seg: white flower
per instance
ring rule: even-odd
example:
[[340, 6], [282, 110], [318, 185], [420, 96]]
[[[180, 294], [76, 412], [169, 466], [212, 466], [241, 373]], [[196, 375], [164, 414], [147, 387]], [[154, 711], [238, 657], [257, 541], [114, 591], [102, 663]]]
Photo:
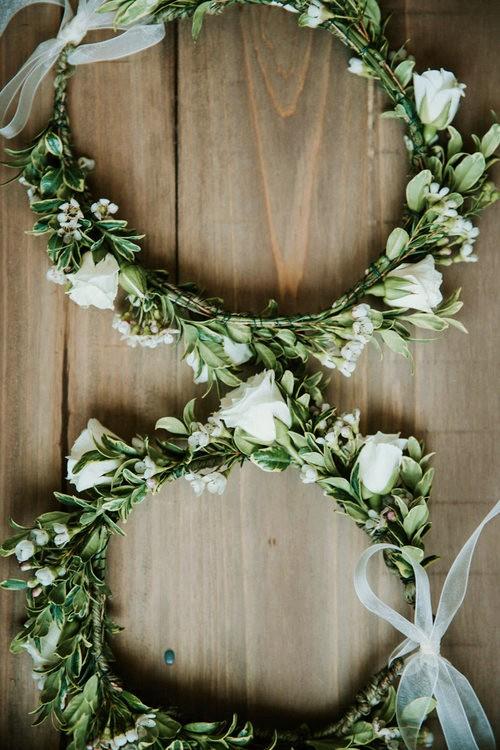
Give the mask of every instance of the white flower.
[[57, 621], [51, 620], [47, 634], [37, 639], [37, 646], [34, 639], [30, 638], [22, 644], [22, 648], [33, 658], [33, 669], [32, 676], [40, 690], [43, 689], [46, 675], [38, 671], [50, 666], [59, 659], [55, 653], [58, 643], [61, 631], [61, 627]]
[[106, 476], [109, 472], [113, 472], [120, 464], [119, 459], [111, 459], [93, 460], [87, 463], [77, 474], [73, 474], [73, 469], [85, 453], [98, 449], [96, 443], [100, 442], [104, 434], [117, 438], [115, 434], [103, 427], [97, 419], [90, 419], [87, 425], [75, 442], [71, 450], [67, 465], [67, 479], [74, 484], [79, 492], [99, 485], [111, 483], [111, 477]]
[[125, 734], [128, 742], [136, 742], [139, 738], [137, 731], [134, 729], [130, 729], [125, 732]]
[[367, 343], [373, 334], [374, 328], [372, 321], [368, 317], [364, 317], [356, 320], [353, 324], [353, 330], [354, 334], [358, 337], [361, 342]]
[[356, 361], [350, 361], [344, 360], [339, 366], [339, 372], [346, 377], [350, 377], [356, 368]]
[[119, 734], [121, 735], [116, 735], [113, 739], [115, 744], [117, 748], [123, 747], [128, 743], [127, 736], [126, 738], [125, 734]]
[[46, 278], [53, 283], [60, 285], [64, 285], [66, 282], [66, 276], [63, 272], [58, 270], [56, 266], [52, 266], [47, 270], [46, 274]]
[[139, 716], [136, 722], [136, 726], [140, 726], [150, 728], [156, 727], [156, 715], [153, 713], [149, 713], [145, 714]]
[[361, 58], [353, 57], [349, 59], [348, 72], [363, 77], [372, 77], [369, 69]]
[[391, 490], [397, 479], [404, 449], [408, 441], [399, 438], [399, 434], [385, 434], [377, 431], [376, 435], [368, 437], [358, 456], [359, 478], [365, 489], [374, 494], [385, 494]]
[[347, 360], [353, 362], [357, 361], [362, 352], [364, 348], [364, 343], [361, 341], [349, 341], [342, 347], [341, 352], [342, 357]]
[[58, 523], [54, 523], [53, 528], [55, 533], [54, 542], [55, 545], [61, 547], [65, 545], [70, 539], [69, 531], [66, 525]]
[[106, 219], [115, 214], [118, 210], [118, 206], [106, 198], [102, 198], [95, 202], [91, 206], [91, 211], [98, 220]]
[[197, 496], [200, 496], [204, 491], [206, 486], [202, 476], [196, 473], [185, 473], [185, 478], [190, 484], [192, 489]]
[[203, 480], [208, 490], [211, 494], [216, 494], [220, 495], [224, 492], [227, 482], [226, 477], [221, 473], [216, 471], [208, 474], [203, 477]]
[[192, 450], [194, 451], [200, 448], [207, 446], [210, 440], [210, 437], [208, 433], [202, 430], [195, 430], [188, 438], [188, 443]]
[[31, 530], [30, 535], [36, 546], [43, 546], [47, 544], [49, 540], [49, 534], [45, 529], [35, 528]]
[[208, 366], [205, 364], [202, 365], [200, 358], [196, 350], [195, 349], [185, 357], [185, 361], [193, 370], [195, 375], [194, 380], [194, 384], [199, 384], [204, 383], [208, 381]]
[[300, 20], [302, 25], [312, 28], [316, 28], [326, 20], [333, 16], [319, 0], [312, 0], [309, 5], [304, 18], [304, 15]]
[[369, 304], [364, 303], [353, 306], [351, 313], [353, 318], [356, 319], [364, 318], [368, 317], [371, 309]]
[[155, 348], [162, 344], [170, 344], [174, 342], [176, 337], [179, 333], [179, 329], [161, 329], [160, 331], [156, 325], [156, 330], [153, 329], [153, 325], [150, 326], [152, 333], [146, 334], [132, 333], [132, 325], [126, 320], [122, 319], [120, 315], [116, 314], [113, 319], [112, 327], [117, 330], [121, 335], [121, 340], [126, 341], [129, 346], [134, 348], [138, 345], [147, 348]]
[[83, 171], [88, 172], [93, 171], [95, 167], [95, 160], [84, 156], [78, 158], [78, 165]]
[[18, 542], [15, 548], [15, 553], [16, 557], [19, 562], [24, 562], [31, 558], [35, 553], [35, 546], [33, 542], [29, 540], [25, 539]]
[[88, 251], [83, 256], [81, 267], [76, 273], [68, 274], [67, 278], [71, 282], [72, 286], [68, 293], [70, 298], [79, 305], [85, 307], [94, 306], [100, 309], [113, 309], [113, 303], [118, 290], [118, 278], [119, 266], [113, 255], [109, 253], [95, 265], [92, 252]]
[[224, 351], [233, 364], [239, 365], [244, 363], [251, 359], [253, 355], [251, 350], [247, 344], [234, 342], [233, 340], [228, 337], [223, 337], [223, 345]]
[[307, 484], [316, 482], [318, 477], [318, 473], [315, 467], [304, 464], [301, 468], [300, 473], [300, 478], [303, 483]]
[[143, 477], [147, 480], [151, 479], [155, 475], [163, 471], [163, 467], [159, 466], [152, 460], [150, 456], [146, 456], [143, 460], [144, 468], [144, 472]]
[[417, 111], [421, 121], [424, 125], [428, 125], [438, 130], [445, 129], [451, 123], [455, 116], [458, 108], [460, 99], [464, 94], [465, 85], [458, 82], [454, 74], [441, 68], [441, 70], [429, 70], [420, 75], [415, 73], [413, 77], [415, 99]]
[[385, 301], [388, 306], [402, 308], [410, 308], [430, 313], [442, 300], [442, 295], [440, 291], [440, 287], [442, 280], [442, 274], [436, 270], [433, 256], [428, 254], [424, 259], [416, 263], [404, 263], [388, 273], [385, 282]]
[[448, 195], [450, 191], [448, 187], [442, 187], [436, 182], [432, 182], [429, 187], [429, 191], [427, 195], [427, 201], [432, 204], [440, 201]]
[[75, 198], [71, 198], [70, 201], [63, 203], [60, 207], [57, 216], [57, 220], [61, 227], [65, 227], [69, 229], [75, 229], [80, 226], [79, 219], [83, 218], [83, 213], [78, 202]]
[[228, 428], [241, 428], [261, 443], [272, 443], [276, 438], [276, 429], [274, 418], [279, 418], [286, 426], [291, 427], [291, 414], [275, 381], [275, 374], [273, 370], [267, 370], [254, 376], [229, 393], [221, 402], [221, 408], [216, 416], [220, 418]]
[[36, 578], [42, 586], [47, 586], [53, 583], [57, 576], [55, 569], [48, 567], [42, 567], [34, 573]]

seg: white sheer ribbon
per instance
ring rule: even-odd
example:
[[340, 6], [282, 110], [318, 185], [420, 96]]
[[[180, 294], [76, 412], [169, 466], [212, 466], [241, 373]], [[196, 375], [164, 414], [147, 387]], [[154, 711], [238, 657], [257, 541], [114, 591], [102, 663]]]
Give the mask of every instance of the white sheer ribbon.
[[65, 10], [57, 37], [42, 42], [19, 70], [0, 92], [0, 124], [4, 123], [7, 112], [15, 97], [19, 94], [17, 108], [11, 120], [0, 129], [0, 134], [7, 138], [12, 138], [24, 128], [29, 117], [35, 94], [41, 82], [52, 67], [65, 46], [69, 44], [76, 46], [68, 56], [69, 63], [73, 65], [116, 59], [141, 51], [161, 41], [165, 34], [164, 24], [146, 24], [130, 27], [118, 36], [104, 41], [78, 46], [87, 33], [92, 30], [115, 28], [113, 21], [113, 13], [101, 14], [97, 11], [103, 0], [79, 0], [76, 14], [74, 14], [69, 0], [1, 0], [0, 5], [0, 35], [15, 13], [26, 6], [43, 2], [61, 7]]
[[[440, 642], [465, 598], [471, 561], [479, 537], [485, 525], [500, 513], [500, 501], [494, 507], [467, 541], [457, 556], [444, 582], [435, 619], [433, 620], [429, 580], [425, 569], [402, 549], [391, 544], [375, 544], [363, 553], [356, 568], [354, 582], [356, 593], [366, 608], [388, 622], [406, 636], [406, 640], [391, 654], [390, 661], [411, 654], [404, 668], [397, 693], [397, 722], [406, 745], [411, 750], [415, 750], [418, 734], [429, 709], [436, 699], [436, 709], [448, 748], [452, 750], [491, 750], [496, 747], [490, 724], [470, 683], [451, 663], [440, 655]], [[367, 569], [369, 560], [382, 550], [398, 550], [412, 567], [415, 575], [416, 599], [414, 624], [385, 603], [374, 593], [368, 582]]]

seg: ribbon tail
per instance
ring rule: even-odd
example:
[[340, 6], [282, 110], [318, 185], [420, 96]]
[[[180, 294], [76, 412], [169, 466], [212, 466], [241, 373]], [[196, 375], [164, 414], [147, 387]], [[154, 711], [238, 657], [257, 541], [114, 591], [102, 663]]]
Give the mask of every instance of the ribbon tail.
[[446, 660], [440, 659], [440, 668], [439, 679], [436, 686], [437, 712], [445, 738], [447, 747], [453, 750], [494, 750], [496, 744], [490, 723], [469, 681]]
[[59, 45], [54, 43], [53, 39], [39, 45], [35, 51], [18, 72], [6, 85], [0, 93], [0, 123], [2, 123], [10, 106], [18, 92], [20, 92], [19, 99], [16, 110], [10, 122], [0, 128], [0, 134], [6, 138], [12, 138], [20, 132], [27, 123], [35, 94], [41, 82], [55, 62], [60, 50]]
[[5, 0], [0, 3], [0, 35], [1, 35], [15, 14], [24, 8], [34, 4], [38, 4], [42, 3], [55, 5], [61, 7], [65, 7], [67, 3], [65, 0]]
[[165, 29], [164, 24], [152, 24], [132, 27], [117, 37], [94, 43], [81, 45], [71, 52], [68, 57], [69, 63], [75, 65], [119, 59], [146, 49], [160, 42], [165, 37]]
[[439, 677], [439, 656], [419, 653], [408, 662], [403, 671], [397, 692], [396, 701], [396, 713], [398, 726], [406, 746], [410, 750], [416, 750], [419, 735], [427, 714], [431, 711], [434, 705], [433, 697]]

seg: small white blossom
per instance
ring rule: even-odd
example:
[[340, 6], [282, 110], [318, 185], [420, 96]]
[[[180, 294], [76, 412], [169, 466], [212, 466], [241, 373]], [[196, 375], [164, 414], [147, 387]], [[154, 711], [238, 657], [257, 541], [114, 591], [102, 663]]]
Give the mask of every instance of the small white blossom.
[[53, 527], [55, 534], [54, 541], [55, 545], [61, 547], [65, 545], [70, 539], [69, 531], [66, 525], [58, 523], [54, 523]]
[[150, 327], [152, 334], [145, 334], [133, 333], [131, 324], [119, 315], [115, 315], [111, 326], [121, 334], [121, 340], [124, 340], [130, 347], [134, 348], [140, 346], [153, 349], [162, 344], [172, 344], [179, 333], [179, 329], [159, 329], [157, 325], [153, 324]]
[[369, 317], [365, 317], [356, 320], [353, 324], [353, 331], [356, 336], [359, 337], [359, 340], [366, 343], [370, 340], [372, 333], [373, 335], [374, 327], [372, 322]]
[[35, 544], [40, 547], [46, 545], [49, 540], [49, 534], [45, 529], [35, 528], [31, 530], [30, 535]]
[[156, 715], [153, 713], [144, 714], [139, 716], [136, 722], [136, 726], [140, 726], [148, 728], [152, 728], [156, 726]]
[[82, 171], [89, 172], [94, 170], [95, 166], [95, 160], [87, 157], [79, 157], [78, 161], [78, 165]]
[[356, 319], [365, 318], [369, 316], [371, 310], [370, 305], [364, 303], [353, 306], [351, 313], [353, 318]]
[[315, 467], [304, 464], [301, 468], [300, 473], [300, 478], [303, 483], [307, 484], [316, 482], [318, 478], [318, 472]]
[[43, 586], [47, 586], [53, 583], [57, 576], [56, 572], [53, 568], [47, 567], [43, 567], [35, 572], [35, 576], [39, 583]]
[[361, 77], [372, 77], [371, 72], [362, 59], [355, 57], [349, 58], [348, 72], [357, 75]]
[[202, 477], [208, 491], [212, 494], [222, 495], [226, 487], [227, 481], [226, 477], [222, 473], [218, 472], [212, 472]]
[[342, 348], [341, 353], [342, 357], [346, 360], [352, 362], [356, 362], [360, 356], [363, 350], [364, 346], [364, 342], [355, 340], [347, 342]]
[[32, 557], [35, 553], [35, 546], [33, 542], [29, 540], [25, 539], [18, 542], [15, 548], [15, 553], [16, 557], [19, 562], [24, 562]]
[[112, 202], [106, 198], [102, 198], [95, 202], [91, 206], [91, 211], [98, 220], [103, 220], [109, 218], [113, 215], [117, 213], [118, 209], [118, 205]]
[[159, 466], [152, 460], [150, 456], [146, 456], [143, 460], [144, 467], [144, 475], [143, 475], [145, 479], [151, 479], [155, 475], [163, 471], [163, 467]]
[[442, 187], [436, 182], [432, 182], [429, 187], [429, 191], [427, 197], [428, 202], [432, 203], [440, 201], [449, 194], [450, 191], [448, 187]]
[[194, 451], [200, 448], [206, 447], [210, 441], [210, 435], [205, 431], [201, 429], [194, 431], [188, 438], [188, 443], [191, 449]]
[[60, 285], [65, 285], [67, 280], [64, 272], [58, 270], [56, 266], [53, 266], [48, 269], [46, 274], [46, 278], [53, 283]]
[[66, 227], [69, 229], [77, 229], [80, 225], [80, 219], [83, 219], [83, 213], [76, 198], [71, 198], [70, 200], [60, 206], [59, 207], [59, 212], [57, 215], [57, 220], [61, 227]]
[[327, 10], [327, 9], [320, 0], [311, 0], [307, 9], [305, 16], [303, 15], [300, 20], [302, 24], [311, 28], [316, 28], [326, 20], [332, 17], [332, 13]]
[[202, 475], [195, 473], [186, 473], [185, 478], [190, 484], [193, 491], [194, 491], [195, 495], [199, 496], [204, 493], [205, 488], [205, 484]]
[[353, 361], [343, 361], [339, 366], [339, 372], [346, 377], [350, 377], [354, 371], [356, 367], [356, 363]]

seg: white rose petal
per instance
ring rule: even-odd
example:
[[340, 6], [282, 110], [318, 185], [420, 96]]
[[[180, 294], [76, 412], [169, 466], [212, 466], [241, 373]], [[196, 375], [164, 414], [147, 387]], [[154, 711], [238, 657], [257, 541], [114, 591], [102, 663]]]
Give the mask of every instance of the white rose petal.
[[433, 308], [440, 304], [443, 298], [440, 289], [442, 281], [442, 274], [435, 269], [434, 257], [428, 254], [424, 259], [416, 263], [404, 263], [387, 274], [385, 285], [385, 301], [388, 306], [402, 308], [410, 308], [431, 313]]
[[251, 359], [253, 355], [251, 350], [247, 344], [234, 342], [233, 340], [228, 337], [223, 337], [223, 347], [226, 354], [233, 364], [237, 365], [242, 364]]
[[80, 269], [75, 273], [67, 275], [67, 279], [71, 282], [72, 286], [68, 293], [70, 298], [79, 305], [85, 307], [94, 306], [100, 309], [113, 309], [118, 289], [118, 280], [119, 266], [113, 255], [109, 253], [95, 265], [92, 252], [84, 253]]
[[229, 393], [221, 402], [221, 409], [215, 416], [221, 419], [228, 428], [241, 428], [258, 441], [265, 444], [271, 444], [276, 438], [276, 428], [274, 419], [278, 418], [289, 427], [291, 426], [291, 414], [275, 381], [275, 373], [270, 369], [254, 376]]
[[115, 470], [120, 464], [119, 459], [105, 459], [88, 462], [77, 474], [73, 474], [73, 469], [85, 453], [96, 450], [96, 443], [100, 442], [104, 434], [116, 438], [115, 434], [108, 430], [96, 419], [91, 419], [72, 447], [67, 463], [67, 479], [74, 484], [79, 492], [96, 486], [100, 484], [110, 484], [112, 478], [104, 475]]
[[193, 370], [195, 374], [194, 383], [199, 384], [204, 383], [208, 381], [208, 366], [204, 363], [200, 368], [201, 362], [199, 356], [195, 350], [194, 350], [185, 357], [185, 361]]
[[396, 482], [398, 475], [404, 448], [408, 441], [399, 438], [399, 434], [385, 434], [377, 431], [376, 435], [368, 437], [358, 456], [359, 474], [360, 483], [372, 494], [384, 494], [390, 491]]

